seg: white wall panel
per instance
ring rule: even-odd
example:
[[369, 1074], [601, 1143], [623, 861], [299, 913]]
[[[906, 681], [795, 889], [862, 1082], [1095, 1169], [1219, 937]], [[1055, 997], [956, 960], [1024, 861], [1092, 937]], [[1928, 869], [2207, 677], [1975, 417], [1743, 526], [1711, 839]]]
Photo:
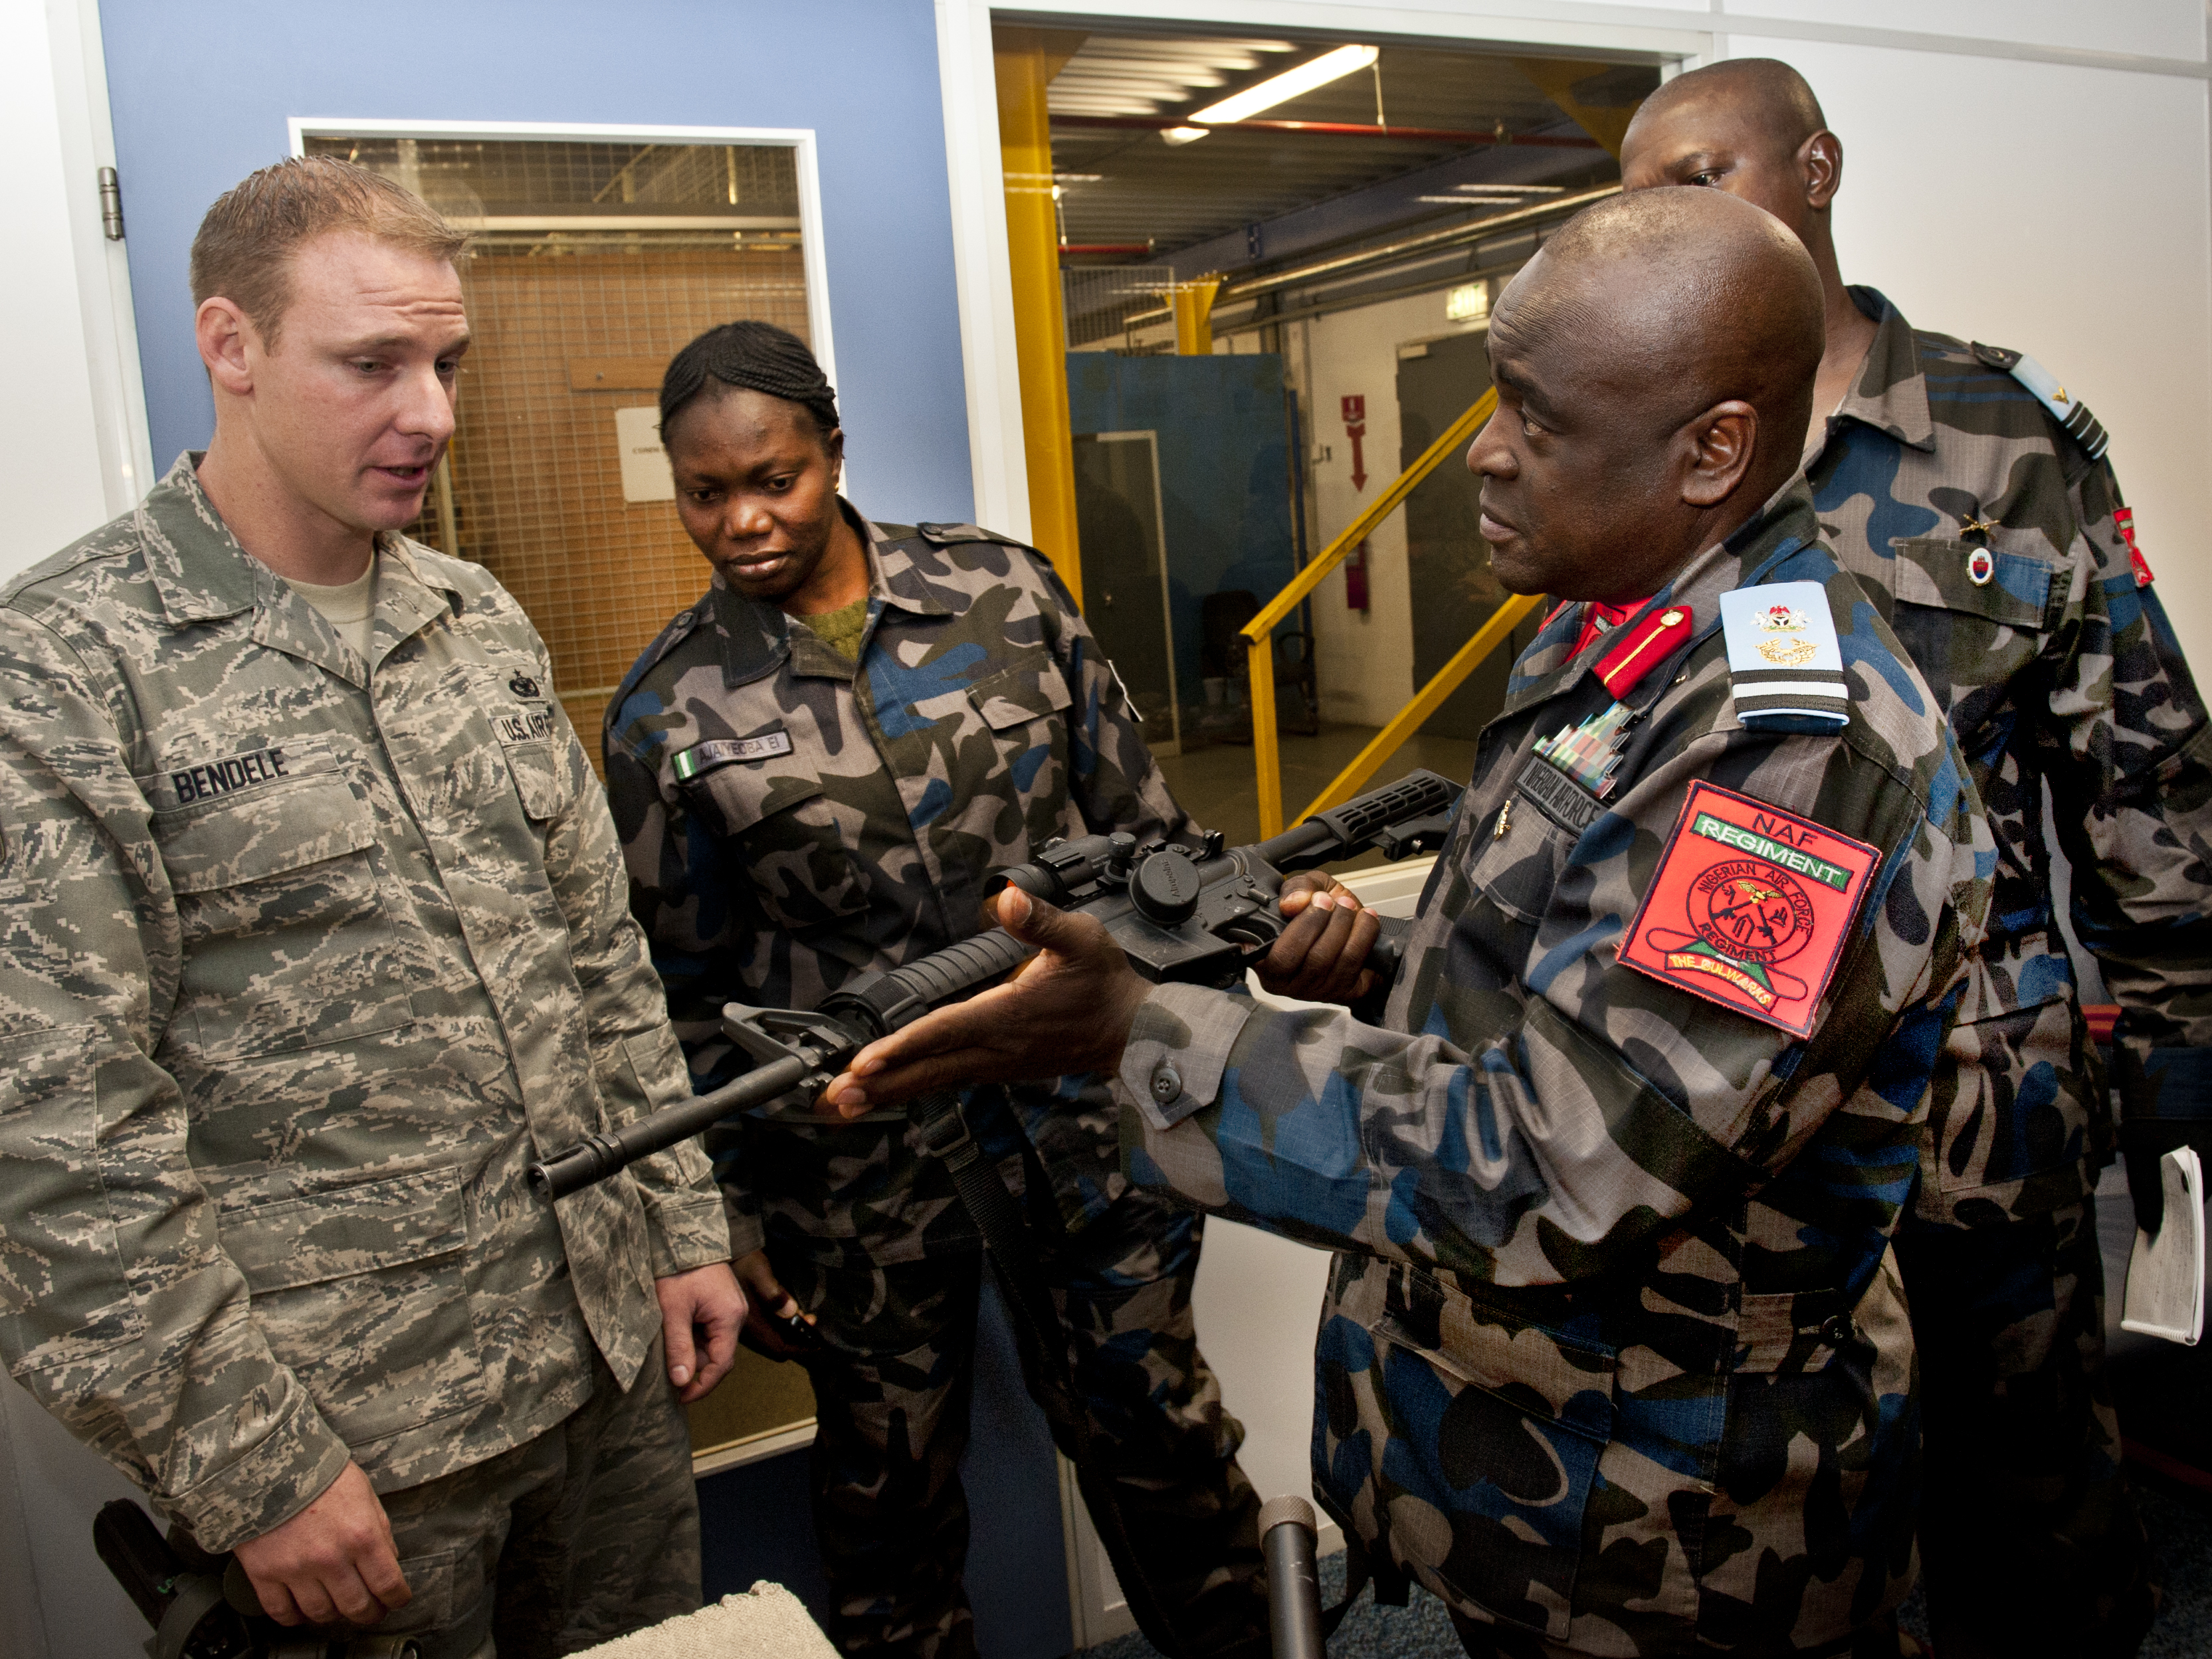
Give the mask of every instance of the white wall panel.
[[2205, 82], [2191, 79], [1741, 36], [1729, 36], [1729, 55], [1780, 57], [1808, 76], [1845, 147], [1844, 182], [1836, 210], [1836, 236], [1845, 279], [1881, 287], [1917, 325], [2025, 350], [2086, 400], [2113, 435], [2113, 457], [2161, 592], [2202, 678], [2212, 673], [2212, 567], [2203, 544], [2212, 507], [2212, 165]]
[[[2202, 0], [1722, 0], [1716, 11], [1743, 15], [1753, 28], [1759, 17], [1982, 39], [2107, 52], [2185, 58], [2203, 57], [2205, 20]], [[1734, 27], [1717, 16], [1715, 27]]]

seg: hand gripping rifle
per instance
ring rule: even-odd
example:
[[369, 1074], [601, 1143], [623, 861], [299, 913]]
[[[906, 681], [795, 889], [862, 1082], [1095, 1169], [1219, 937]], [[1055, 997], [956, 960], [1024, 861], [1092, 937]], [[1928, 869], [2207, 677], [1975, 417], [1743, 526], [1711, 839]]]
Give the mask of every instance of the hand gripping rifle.
[[[1224, 849], [1217, 833], [1198, 848], [1158, 844], [1140, 848], [1125, 833], [1051, 841], [1032, 862], [994, 874], [990, 892], [1011, 884], [1062, 908], [1096, 916], [1146, 980], [1230, 986], [1268, 951], [1286, 925], [1277, 908], [1283, 878], [1378, 849], [1393, 860], [1441, 847], [1461, 787], [1431, 772], [1418, 771], [1254, 845]], [[866, 1044], [1002, 976], [1026, 959], [1030, 947], [995, 927], [897, 969], [864, 975], [830, 994], [814, 1012], [726, 1006], [724, 1031], [753, 1058], [753, 1068], [726, 1086], [586, 1140], [530, 1167], [535, 1189], [558, 1200], [737, 1114], [750, 1112], [795, 1095], [799, 1111]], [[1385, 978], [1395, 968], [1399, 940], [1388, 927], [1370, 962]]]
[[179, 1528], [164, 1537], [142, 1507], [126, 1499], [104, 1504], [93, 1524], [95, 1551], [155, 1632], [144, 1644], [150, 1659], [417, 1659], [414, 1639], [343, 1626], [282, 1626], [262, 1613], [257, 1595], [235, 1557], [210, 1555]]
[[[1443, 846], [1461, 789], [1436, 774], [1419, 771], [1255, 845], [1224, 850], [1217, 834], [1198, 848], [1139, 845], [1124, 833], [1048, 842], [1032, 862], [994, 874], [991, 892], [1010, 884], [1059, 906], [1096, 916], [1146, 979], [1228, 986], [1265, 954], [1287, 926], [1277, 908], [1283, 877], [1380, 848], [1392, 860]], [[533, 1187], [556, 1200], [739, 1112], [812, 1120], [810, 1100], [866, 1044], [1018, 967], [1030, 948], [997, 927], [893, 970], [862, 975], [829, 995], [815, 1012], [726, 1006], [723, 1030], [754, 1059], [754, 1068], [728, 1086], [587, 1140], [530, 1169]], [[1026, 1381], [1068, 1458], [1133, 1614], [1154, 1645], [1171, 1658], [1261, 1659], [1264, 1634], [1186, 1631], [1152, 1583], [1121, 1506], [1114, 1448], [1098, 1436], [1073, 1380], [1056, 1308], [1019, 1206], [969, 1135], [957, 1096], [943, 1090], [857, 1121], [909, 1121], [921, 1152], [943, 1161], [1000, 1275]], [[1387, 931], [1369, 961], [1385, 977], [1394, 971], [1401, 939]], [[786, 1112], [766, 1109], [791, 1095], [798, 1097]]]

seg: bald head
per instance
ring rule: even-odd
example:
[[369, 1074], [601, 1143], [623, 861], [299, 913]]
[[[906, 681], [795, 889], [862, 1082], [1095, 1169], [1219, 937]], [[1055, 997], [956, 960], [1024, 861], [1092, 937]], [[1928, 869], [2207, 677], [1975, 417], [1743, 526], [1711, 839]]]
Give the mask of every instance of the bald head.
[[1624, 137], [1621, 155], [1623, 188], [1631, 192], [1666, 185], [1692, 185], [1711, 187], [1741, 197], [1774, 215], [1807, 245], [1824, 277], [1838, 289], [1830, 210], [1842, 181], [1843, 149], [1805, 79], [1787, 64], [1770, 58], [1727, 61], [1678, 76], [1661, 88], [1640, 106]]
[[1795, 471], [1823, 346], [1822, 295], [1819, 276], [1802, 243], [1771, 216], [1731, 196], [1711, 191], [1660, 190], [1619, 197], [1583, 211], [1552, 238], [1507, 289], [1492, 327], [1571, 378], [1640, 413], [1654, 434], [1671, 431], [1701, 410], [1735, 399], [1758, 410], [1760, 440], [1751, 477], [1762, 499]]
[[1469, 467], [1483, 475], [1483, 527], [1498, 575], [1516, 591], [1578, 598], [1646, 597], [1691, 556], [1748, 520], [1797, 469], [1824, 342], [1822, 283], [1802, 244], [1768, 213], [1719, 191], [1671, 189], [1624, 195], [1583, 211], [1553, 236], [1509, 287], [1492, 315], [1489, 346], [1501, 411], [1470, 450]]
[[1632, 146], [1639, 125], [1648, 129], [1674, 112], [1691, 108], [1725, 109], [1784, 153], [1794, 153], [1808, 138], [1826, 128], [1826, 118], [1809, 85], [1796, 70], [1775, 58], [1730, 59], [1680, 75], [1661, 85], [1639, 107], [1624, 142], [1624, 155]]

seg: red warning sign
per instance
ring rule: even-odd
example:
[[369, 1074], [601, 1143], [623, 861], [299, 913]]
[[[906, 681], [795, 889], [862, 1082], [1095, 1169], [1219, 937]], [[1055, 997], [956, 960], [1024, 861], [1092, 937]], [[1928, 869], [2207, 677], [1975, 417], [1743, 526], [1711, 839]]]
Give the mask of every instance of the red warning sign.
[[1693, 786], [1618, 958], [1624, 963], [1692, 994], [1807, 1036], [1880, 854], [1876, 848], [1755, 799], [1701, 781]]

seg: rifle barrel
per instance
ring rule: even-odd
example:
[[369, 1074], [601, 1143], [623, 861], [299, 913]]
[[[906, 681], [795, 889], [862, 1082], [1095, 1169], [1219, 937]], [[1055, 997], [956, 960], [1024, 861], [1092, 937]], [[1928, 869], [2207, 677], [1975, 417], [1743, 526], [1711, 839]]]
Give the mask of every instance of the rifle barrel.
[[813, 1068], [796, 1054], [761, 1066], [726, 1085], [681, 1106], [654, 1113], [607, 1134], [595, 1134], [552, 1158], [532, 1164], [527, 1173], [531, 1186], [544, 1198], [556, 1200], [605, 1179], [636, 1161], [702, 1132], [726, 1116], [786, 1093], [805, 1083]]

